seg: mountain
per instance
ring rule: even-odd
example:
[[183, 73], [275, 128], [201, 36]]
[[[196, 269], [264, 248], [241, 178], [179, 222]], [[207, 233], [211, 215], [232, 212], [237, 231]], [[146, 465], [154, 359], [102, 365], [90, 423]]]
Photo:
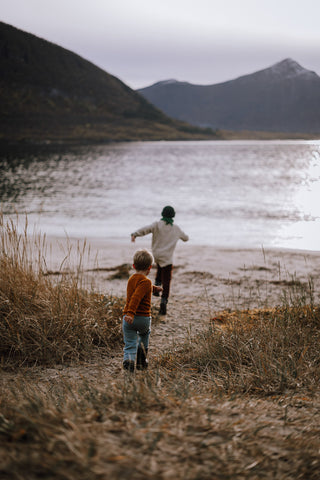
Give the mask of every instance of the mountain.
[[277, 132], [297, 132], [320, 133], [320, 77], [315, 73], [304, 68], [292, 59], [285, 59], [269, 68], [222, 83], [204, 86], [169, 80], [138, 90], [143, 96], [158, 108], [171, 117], [188, 122], [194, 125], [211, 127], [217, 129]]
[[207, 138], [214, 138], [214, 132], [202, 130], [169, 118], [153, 106], [139, 94], [127, 86], [118, 79], [77, 55], [63, 48], [6, 24], [0, 21], [0, 102], [1, 106], [0, 125], [0, 140], [34, 140], [38, 141], [51, 140], [63, 141], [68, 140], [100, 141], [146, 139]]

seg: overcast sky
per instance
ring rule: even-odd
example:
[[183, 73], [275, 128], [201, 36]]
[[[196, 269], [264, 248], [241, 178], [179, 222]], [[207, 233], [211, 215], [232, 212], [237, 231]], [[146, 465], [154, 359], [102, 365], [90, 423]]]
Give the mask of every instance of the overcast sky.
[[140, 88], [164, 79], [174, 79], [199, 84], [211, 84], [233, 79], [239, 76], [265, 68], [290, 56], [304, 67], [320, 74], [320, 0], [314, 0], [24, 0], [0, 0], [0, 20], [64, 47], [78, 54], [119, 78], [132, 88]]

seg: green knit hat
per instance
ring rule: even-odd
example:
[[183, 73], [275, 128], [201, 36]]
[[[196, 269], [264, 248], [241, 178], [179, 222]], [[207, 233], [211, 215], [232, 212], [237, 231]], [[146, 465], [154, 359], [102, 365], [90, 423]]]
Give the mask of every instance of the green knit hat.
[[175, 216], [175, 211], [173, 207], [169, 206], [165, 206], [162, 211], [161, 215], [163, 216], [161, 217], [172, 218]]

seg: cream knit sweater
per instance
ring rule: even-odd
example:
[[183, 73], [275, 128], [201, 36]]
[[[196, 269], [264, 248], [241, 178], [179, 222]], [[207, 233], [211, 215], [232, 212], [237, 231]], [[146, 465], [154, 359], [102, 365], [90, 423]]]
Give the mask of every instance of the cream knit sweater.
[[142, 236], [152, 233], [152, 250], [155, 261], [158, 264], [162, 267], [169, 265], [173, 263], [173, 256], [174, 250], [179, 239], [183, 241], [188, 241], [189, 237], [181, 230], [179, 226], [167, 224], [162, 220], [154, 222], [150, 225], [143, 227], [131, 234], [135, 237]]

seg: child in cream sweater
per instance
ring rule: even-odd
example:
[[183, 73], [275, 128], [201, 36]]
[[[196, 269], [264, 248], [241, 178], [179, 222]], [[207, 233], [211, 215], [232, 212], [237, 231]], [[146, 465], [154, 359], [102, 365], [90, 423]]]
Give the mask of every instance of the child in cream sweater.
[[189, 237], [183, 232], [179, 226], [174, 224], [175, 210], [170, 206], [165, 206], [162, 211], [162, 219], [149, 225], [141, 228], [131, 234], [131, 238], [132, 242], [135, 242], [136, 237], [143, 236], [152, 233], [152, 250], [155, 261], [157, 265], [157, 271], [155, 284], [159, 286], [162, 285], [163, 289], [159, 313], [165, 315], [167, 312], [167, 306], [170, 290], [173, 262], [173, 254], [177, 243], [179, 239], [185, 242], [189, 240]]

